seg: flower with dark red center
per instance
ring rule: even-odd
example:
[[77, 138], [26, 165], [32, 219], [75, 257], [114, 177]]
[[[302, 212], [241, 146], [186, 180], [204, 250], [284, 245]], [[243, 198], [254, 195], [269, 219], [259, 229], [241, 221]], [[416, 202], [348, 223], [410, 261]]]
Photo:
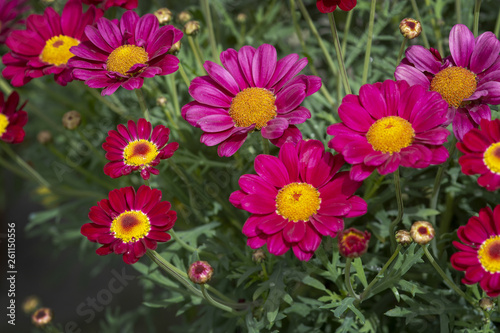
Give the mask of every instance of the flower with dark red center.
[[27, 114], [23, 109], [26, 104], [25, 103], [17, 109], [19, 102], [19, 94], [14, 91], [9, 95], [8, 99], [4, 101], [4, 95], [0, 91], [0, 139], [8, 143], [20, 143], [23, 141], [25, 134], [23, 127], [27, 122], [28, 118]]
[[123, 254], [124, 263], [131, 264], [136, 262], [145, 254], [147, 249], [155, 250], [158, 242], [167, 242], [171, 237], [166, 231], [172, 228], [176, 220], [176, 212], [170, 210], [171, 204], [167, 201], [161, 201], [162, 191], [143, 185], [136, 192], [132, 186], [113, 190], [109, 194], [109, 199], [104, 199], [90, 209], [89, 218], [92, 222], [83, 225], [80, 232], [91, 241], [104, 245], [95, 252], [100, 255], [106, 255], [112, 253]]
[[159, 164], [162, 159], [170, 158], [179, 147], [178, 142], [172, 142], [168, 144], [170, 130], [162, 125], [157, 125], [152, 129], [151, 123], [142, 118], [137, 121], [137, 125], [133, 120], [128, 120], [127, 127], [121, 124], [117, 126], [117, 131], [113, 130], [109, 131], [105, 143], [101, 146], [107, 151], [106, 158], [111, 161], [104, 166], [104, 173], [112, 178], [117, 178], [121, 176], [128, 175], [133, 171], [140, 171], [142, 178], [146, 180], [150, 178], [151, 173], [157, 175], [159, 174], [159, 170], [153, 167]]
[[497, 205], [493, 211], [488, 207], [481, 209], [478, 216], [471, 217], [465, 226], [460, 226], [457, 232], [458, 237], [462, 243], [454, 241], [453, 245], [460, 251], [455, 253], [451, 257], [451, 263], [454, 268], [461, 271], [465, 271], [465, 275], [462, 281], [465, 284], [474, 284], [479, 282], [481, 288], [486, 292], [489, 297], [496, 297], [500, 295], [500, 205]]
[[330, 13], [334, 11], [337, 7], [337, 6], [344, 11], [349, 11], [353, 9], [356, 5], [357, 4], [357, 0], [317, 0], [316, 3], [318, 10], [323, 13]]
[[462, 142], [457, 143], [457, 147], [463, 154], [459, 159], [459, 163], [464, 174], [468, 175], [479, 174], [478, 184], [490, 191], [497, 191], [500, 187], [500, 119], [496, 119], [492, 121], [481, 119], [481, 129], [473, 129], [466, 133]]
[[22, 13], [28, 10], [29, 6], [26, 6], [27, 0], [0, 0], [0, 45], [4, 44], [6, 39], [8, 35], [17, 24], [24, 23], [19, 20]]
[[247, 245], [254, 249], [260, 248], [265, 244], [272, 255], [283, 255], [291, 248], [299, 260], [309, 260], [321, 243], [322, 236], [335, 237], [344, 227], [343, 218], [360, 216], [366, 213], [368, 204], [362, 199], [352, 194], [363, 184], [350, 179], [348, 172], [337, 172], [345, 162], [340, 154], [335, 156], [325, 150], [323, 144], [317, 140], [299, 141], [296, 146], [290, 142], [285, 143], [280, 150], [279, 157], [267, 155], [257, 155], [254, 165], [257, 175], [247, 174], [240, 177], [239, 182], [241, 190], [233, 192], [230, 197], [230, 202], [237, 208], [246, 210], [252, 214], [243, 226], [243, 234], [248, 237]]
[[429, 222], [425, 221], [417, 221], [412, 224], [410, 231], [410, 235], [414, 242], [420, 245], [424, 245], [428, 243], [433, 239], [435, 235], [435, 231], [433, 227]]
[[52, 310], [49, 308], [44, 307], [39, 309], [33, 313], [32, 317], [32, 321], [35, 325], [40, 327], [44, 326], [48, 324], [52, 321], [53, 315]]
[[73, 74], [76, 79], [83, 80], [90, 88], [104, 88], [101, 95], [109, 95], [113, 93], [121, 86], [128, 90], [141, 89], [145, 78], [170, 74], [178, 69], [179, 59], [173, 55], [167, 53], [174, 44], [182, 38], [182, 32], [171, 25], [160, 27], [157, 18], [152, 14], [147, 14], [141, 17], [133, 11], [126, 11], [120, 21], [111, 21], [106, 18], [102, 18], [97, 21], [97, 27], [89, 26], [85, 28], [85, 34], [89, 40], [71, 49], [76, 56], [70, 60], [70, 65], [74, 67]]
[[338, 241], [339, 253], [343, 256], [349, 258], [357, 258], [366, 253], [371, 235], [368, 231], [363, 232], [354, 228], [350, 228], [340, 232], [338, 235]]
[[197, 261], [193, 263], [192, 263], [189, 269], [188, 274], [189, 278], [193, 283], [200, 284], [204, 284], [210, 281], [211, 278], [213, 274], [213, 269], [209, 263], [205, 261]]
[[78, 0], [69, 0], [65, 6], [60, 16], [51, 6], [46, 8], [43, 15], [30, 15], [26, 22], [26, 30], [14, 30], [5, 41], [11, 51], [3, 56], [2, 60], [6, 67], [2, 72], [3, 76], [11, 81], [12, 86], [21, 86], [36, 78], [46, 75], [53, 74], [57, 83], [64, 86], [73, 79], [67, 61], [75, 55], [70, 51], [71, 46], [76, 46], [87, 39], [83, 33], [86, 26], [94, 23], [102, 14], [102, 10], [97, 10], [92, 6], [83, 14], [82, 5]]

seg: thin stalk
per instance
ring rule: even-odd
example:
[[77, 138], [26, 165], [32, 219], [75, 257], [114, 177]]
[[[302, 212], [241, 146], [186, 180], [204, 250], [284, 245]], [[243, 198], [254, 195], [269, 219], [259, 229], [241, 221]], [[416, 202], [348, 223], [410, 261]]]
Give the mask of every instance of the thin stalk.
[[461, 24], [462, 23], [461, 16], [461, 0], [455, 0], [455, 5], [457, 20], [457, 24]]
[[390, 223], [389, 233], [390, 231], [391, 248], [396, 248], [395, 230], [397, 226], [400, 222], [402, 219], [404, 212], [404, 207], [402, 199], [401, 186], [400, 182], [399, 167], [394, 173], [394, 183], [396, 194], [397, 203], [398, 209], [398, 214], [394, 221]]
[[263, 137], [260, 138], [262, 139], [261, 141], [263, 154], [269, 155], [269, 140]]
[[437, 41], [438, 49], [438, 50], [440, 54], [444, 54], [443, 41], [441, 32], [440, 27], [439, 27], [435, 18], [435, 15], [433, 11], [433, 7], [430, 1], [431, 0], [425, 0], [426, 5], [429, 7], [429, 15], [431, 19], [431, 25], [433, 29]]
[[179, 72], [183, 80], [186, 85], [186, 86], [188, 89], [190, 85], [190, 81], [187, 75], [181, 62], [179, 62]]
[[346, 53], [347, 41], [351, 23], [352, 21], [353, 14], [353, 10], [352, 10], [348, 12], [348, 14], [345, 25], [344, 34], [342, 44], [342, 55], [345, 55]]
[[221, 65], [221, 63], [219, 57], [219, 53], [217, 49], [216, 41], [214, 31], [210, 9], [209, 2], [208, 0], [202, 0], [202, 4], [203, 10], [207, 24], [208, 31], [209, 33], [209, 41], [214, 61]]
[[13, 151], [11, 147], [7, 144], [2, 142], [2, 147], [9, 156], [23, 169], [32, 177], [43, 186], [50, 188], [50, 183], [46, 180], [35, 170], [21, 158], [18, 154]]
[[473, 32], [475, 37], [477, 38], [478, 36], [478, 30], [479, 20], [480, 8], [482, 0], [477, 0], [475, 1], [474, 14], [474, 19]]
[[149, 122], [151, 121], [150, 118], [149, 110], [148, 110], [144, 95], [142, 89], [142, 88], [138, 89], [135, 89], [136, 94], [138, 99], [139, 104], [145, 119]]
[[[411, 0], [412, 7], [418, 21], [420, 21], [423, 26], [423, 22], [415, 0]], [[426, 28], [422, 29], [421, 35], [423, 39], [423, 41], [425, 48], [429, 49], [430, 47], [430, 45], [428, 39], [426, 35], [425, 29]]]
[[103, 162], [107, 163], [109, 161], [105, 158], [105, 154], [101, 151], [97, 150], [96, 148], [87, 138], [82, 132], [80, 128], [76, 128], [78, 129], [76, 130], [82, 140], [89, 149], [93, 151], [94, 154], [100, 158]]
[[12, 93], [13, 89], [1, 75], [0, 78], [0, 88], [6, 95], [10, 95]]
[[194, 37], [190, 35], [187, 36], [188, 42], [193, 53], [197, 64], [200, 70], [203, 70], [203, 62], [201, 56], [198, 52], [195, 41], [194, 42]]
[[205, 255], [205, 256], [213, 258], [217, 258], [217, 256], [211, 253], [205, 252], [207, 251], [200, 250], [191, 246], [182, 240], [173, 229], [169, 229], [169, 233], [175, 241], [185, 249], [192, 253], [197, 252], [201, 255]]
[[206, 300], [212, 305], [220, 309], [231, 313], [235, 313], [235, 310], [230, 307], [227, 306], [217, 302], [209, 295], [206, 289], [204, 284], [200, 284], [200, 287], [203, 295]]
[[4, 167], [3, 168], [7, 169], [13, 173], [17, 174], [19, 177], [27, 179], [30, 179], [30, 177], [18, 167], [10, 163], [7, 160], [3, 159], [0, 155], [0, 166]]
[[376, 4], [376, 0], [371, 0], [370, 14], [368, 32], [368, 36], [365, 54], [363, 73], [362, 80], [361, 84], [364, 85], [363, 84], [367, 83], [368, 72], [370, 61], [371, 48], [372, 44], [373, 36], [374, 20]]
[[101, 102], [114, 112], [121, 116], [122, 117], [127, 118], [126, 114], [127, 113], [115, 104], [107, 99], [106, 97], [101, 95], [95, 88], [91, 88], [86, 85], [85, 86], [88, 92], [95, 98], [99, 101]]
[[497, 36], [499, 36], [500, 32], [500, 10], [499, 10], [496, 22], [495, 28], [494, 30], [494, 34]]
[[173, 104], [176, 117], [180, 117], [181, 115], [181, 110], [179, 102], [178, 94], [175, 79], [171, 74], [170, 76], [169, 76], [165, 78], [170, 95], [172, 103]]
[[328, 13], [328, 16], [333, 37], [333, 39], [334, 45], [336, 50], [337, 58], [339, 65], [340, 72], [346, 94], [350, 94], [352, 93], [350, 87], [345, 67], [344, 58], [342, 54], [342, 52], [334, 18], [333, 13]]
[[400, 48], [396, 62], [396, 68], [399, 65], [402, 55], [405, 49], [408, 38], [405, 37], [403, 40], [403, 41]]
[[354, 291], [351, 283], [350, 274], [350, 270], [351, 266], [352, 258], [347, 258], [345, 269], [345, 285], [350, 296], [354, 298], [359, 301], [361, 299], [360, 298]]

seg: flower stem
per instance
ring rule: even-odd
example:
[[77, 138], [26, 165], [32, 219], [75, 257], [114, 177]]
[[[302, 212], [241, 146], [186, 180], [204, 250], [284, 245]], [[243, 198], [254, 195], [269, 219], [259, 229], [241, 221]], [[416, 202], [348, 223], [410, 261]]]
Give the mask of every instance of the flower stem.
[[351, 23], [352, 21], [353, 14], [353, 10], [351, 10], [350, 12], [349, 10], [347, 17], [344, 30], [344, 34], [342, 44], [342, 55], [345, 55], [346, 53], [347, 41]]
[[473, 31], [474, 37], [478, 38], [478, 34], [479, 16], [480, 12], [481, 0], [477, 0], [475, 1], [474, 14], [474, 20]]
[[365, 54], [363, 73], [362, 80], [361, 84], [364, 85], [363, 84], [367, 83], [368, 72], [370, 61], [371, 48], [372, 44], [373, 36], [374, 20], [376, 4], [376, 0], [371, 0], [370, 14], [368, 32], [368, 36]]
[[173, 229], [169, 229], [169, 233], [175, 241], [185, 249], [192, 253], [197, 252], [201, 255], [203, 255], [216, 260], [217, 256], [211, 253], [209, 253], [205, 251], [200, 250], [192, 246], [191, 246], [181, 239]]
[[397, 203], [398, 209], [398, 214], [394, 221], [390, 223], [389, 233], [390, 231], [391, 248], [396, 248], [395, 230], [397, 226], [402, 219], [404, 212], [404, 204], [403, 206], [401, 187], [400, 181], [399, 168], [398, 167], [394, 173], [394, 183], [396, 194]]
[[261, 140], [263, 154], [269, 155], [269, 150], [270, 152], [269, 145], [269, 140], [263, 137], [261, 137], [262, 142]]
[[405, 37], [403, 40], [403, 41], [400, 48], [396, 62], [396, 68], [399, 65], [402, 55], [405, 49], [408, 38]]
[[200, 70], [203, 70], [203, 62], [201, 56], [198, 52], [196, 44], [194, 40], [194, 37], [190, 35], [187, 36], [188, 42], [193, 53], [198, 66]]
[[438, 49], [438, 50], [440, 54], [444, 54], [443, 42], [440, 27], [439, 27], [435, 18], [436, 15], [433, 12], [433, 7], [430, 1], [431, 0], [425, 0], [426, 6], [428, 6], [429, 10], [429, 15], [431, 19], [431, 25], [434, 31], [435, 36], [437, 41]]
[[235, 313], [235, 310], [230, 307], [227, 306], [217, 302], [209, 295], [203, 283], [202, 285], [201, 283], [200, 287], [203, 295], [206, 300], [212, 305], [218, 308], [228, 312]]
[[496, 22], [495, 28], [494, 30], [494, 34], [497, 36], [499, 36], [500, 32], [500, 10], [499, 10]]
[[2, 142], [2, 145], [1, 145], [8, 155], [22, 168], [37, 181], [43, 186], [50, 188], [50, 183], [46, 180], [35, 170], [21, 158], [18, 154], [13, 151], [11, 147], [7, 144]]
[[347, 258], [345, 269], [345, 285], [350, 296], [354, 298], [359, 301], [361, 299], [360, 298], [354, 291], [351, 283], [350, 274], [350, 270], [351, 266], [352, 258]]
[[12, 93], [13, 89], [1, 75], [0, 78], [0, 88], [6, 95], [10, 95]]
[[138, 99], [139, 104], [142, 111], [145, 119], [149, 122], [151, 121], [150, 118], [149, 110], [148, 110], [144, 96], [142, 89], [141, 88], [139, 89], [135, 89], [136, 94]]
[[77, 128], [76, 130], [82, 140], [89, 149], [104, 162], [107, 163], [108, 161], [105, 157], [105, 155], [103, 151], [100, 151], [96, 149], [96, 148], [88, 139], [82, 132], [80, 128]]
[[219, 53], [217, 49], [216, 41], [215, 37], [213, 24], [208, 0], [202, 0], [202, 4], [203, 10], [205, 17], [209, 34], [209, 41], [214, 61], [221, 65], [221, 63], [219, 57]]
[[455, 5], [457, 20], [457, 24], [461, 24], [462, 23], [461, 16], [461, 0], [457, 0], [455, 1]]
[[181, 112], [180, 107], [178, 95], [177, 88], [174, 76], [170, 75], [169, 76], [165, 78], [170, 95], [172, 103], [174, 107], [176, 117], [180, 117], [181, 116]]
[[85, 85], [86, 90], [95, 98], [100, 102], [101, 102], [114, 112], [124, 118], [127, 118], [126, 113], [125, 111], [115, 104], [107, 99], [106, 97], [101, 95], [96, 89], [88, 87], [89, 86]]
[[[423, 26], [423, 22], [415, 0], [411, 0], [412, 7], [418, 21], [420, 21]], [[423, 39], [423, 41], [425, 48], [429, 49], [430, 47], [430, 45], [428, 39], [426, 35], [425, 29], [422, 29], [421, 35]]]
[[190, 81], [184, 69], [184, 67], [180, 61], [179, 64], [179, 72], [183, 80], [186, 85], [186, 86], [188, 89], [190, 85]]
[[350, 87], [345, 67], [344, 58], [342, 52], [334, 18], [333, 12], [328, 14], [328, 16], [333, 37], [333, 40], [336, 51], [338, 63], [339, 63], [340, 72], [346, 94], [352, 94]]

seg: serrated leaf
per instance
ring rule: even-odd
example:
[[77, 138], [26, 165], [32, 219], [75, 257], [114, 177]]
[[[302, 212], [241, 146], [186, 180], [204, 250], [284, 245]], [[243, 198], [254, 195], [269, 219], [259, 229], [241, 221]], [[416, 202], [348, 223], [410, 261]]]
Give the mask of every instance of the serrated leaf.
[[346, 311], [348, 307], [352, 305], [355, 300], [355, 298], [353, 297], [345, 297], [341, 302], [339, 306], [335, 309], [334, 314], [337, 318], [341, 318], [339, 317]]

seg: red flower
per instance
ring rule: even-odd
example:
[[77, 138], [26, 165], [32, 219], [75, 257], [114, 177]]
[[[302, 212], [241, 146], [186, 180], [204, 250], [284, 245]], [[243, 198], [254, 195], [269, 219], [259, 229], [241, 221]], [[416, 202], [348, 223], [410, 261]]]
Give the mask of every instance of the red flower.
[[323, 13], [330, 13], [334, 11], [337, 7], [337, 6], [341, 9], [345, 11], [349, 11], [353, 9], [356, 5], [357, 4], [357, 0], [317, 0], [316, 4], [319, 11]]
[[362, 232], [354, 228], [350, 228], [340, 232], [338, 236], [338, 245], [340, 254], [345, 257], [350, 258], [355, 258], [359, 257], [367, 251], [368, 247], [368, 243], [371, 237], [371, 235], [368, 231]]
[[23, 127], [27, 122], [28, 118], [27, 113], [23, 110], [24, 104], [17, 110], [16, 109], [19, 103], [19, 97], [18, 93], [13, 91], [4, 103], [4, 96], [0, 91], [0, 139], [8, 143], [20, 143], [23, 141], [25, 134]]

